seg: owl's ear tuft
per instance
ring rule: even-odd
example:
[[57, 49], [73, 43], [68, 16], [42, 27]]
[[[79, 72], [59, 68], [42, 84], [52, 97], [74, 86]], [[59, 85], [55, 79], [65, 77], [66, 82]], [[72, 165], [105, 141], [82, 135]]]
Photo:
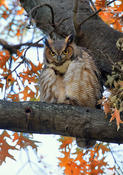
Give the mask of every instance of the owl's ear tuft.
[[65, 40], [67, 44], [71, 44], [73, 42], [74, 36], [73, 34], [70, 35], [65, 38]]

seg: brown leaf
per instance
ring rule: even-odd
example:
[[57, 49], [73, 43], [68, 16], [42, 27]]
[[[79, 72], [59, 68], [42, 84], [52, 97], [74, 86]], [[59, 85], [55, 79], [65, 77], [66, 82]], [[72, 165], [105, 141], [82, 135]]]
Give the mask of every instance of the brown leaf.
[[114, 113], [111, 114], [112, 118], [111, 116], [110, 122], [112, 122], [112, 120], [116, 119], [117, 127], [117, 131], [118, 131], [120, 127], [120, 123], [122, 123], [123, 125], [123, 122], [120, 118], [120, 113], [118, 109], [116, 108], [115, 107]]

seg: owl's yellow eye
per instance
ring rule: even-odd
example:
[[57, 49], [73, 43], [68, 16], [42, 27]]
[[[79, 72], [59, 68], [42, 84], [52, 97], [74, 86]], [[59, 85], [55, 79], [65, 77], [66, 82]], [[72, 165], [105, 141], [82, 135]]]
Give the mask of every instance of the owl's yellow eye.
[[65, 55], [69, 54], [68, 53], [68, 49], [66, 50], [64, 50], [63, 53]]
[[51, 51], [50, 50], [50, 54], [53, 56], [55, 56], [55, 52]]

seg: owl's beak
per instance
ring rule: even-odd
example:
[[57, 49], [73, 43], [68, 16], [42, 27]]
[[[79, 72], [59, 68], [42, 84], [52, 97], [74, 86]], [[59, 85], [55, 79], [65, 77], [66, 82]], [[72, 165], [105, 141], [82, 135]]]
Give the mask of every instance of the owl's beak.
[[60, 54], [59, 56], [58, 54], [57, 58], [58, 62], [61, 62], [62, 59]]

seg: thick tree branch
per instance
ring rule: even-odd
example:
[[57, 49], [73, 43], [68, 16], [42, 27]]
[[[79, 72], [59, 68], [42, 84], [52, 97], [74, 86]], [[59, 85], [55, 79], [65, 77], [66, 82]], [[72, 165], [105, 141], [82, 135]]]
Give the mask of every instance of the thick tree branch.
[[101, 110], [85, 108], [74, 106], [60, 104], [49, 104], [38, 102], [14, 102], [0, 101], [0, 128], [2, 129], [6, 129], [15, 131], [35, 133], [46, 134], [59, 134], [65, 136], [70, 136], [79, 138], [83, 138], [102, 141], [116, 143], [123, 143], [123, 128], [122, 125], [120, 129], [117, 133], [116, 125], [115, 122], [109, 124], [109, 119], [105, 119], [103, 111]]

